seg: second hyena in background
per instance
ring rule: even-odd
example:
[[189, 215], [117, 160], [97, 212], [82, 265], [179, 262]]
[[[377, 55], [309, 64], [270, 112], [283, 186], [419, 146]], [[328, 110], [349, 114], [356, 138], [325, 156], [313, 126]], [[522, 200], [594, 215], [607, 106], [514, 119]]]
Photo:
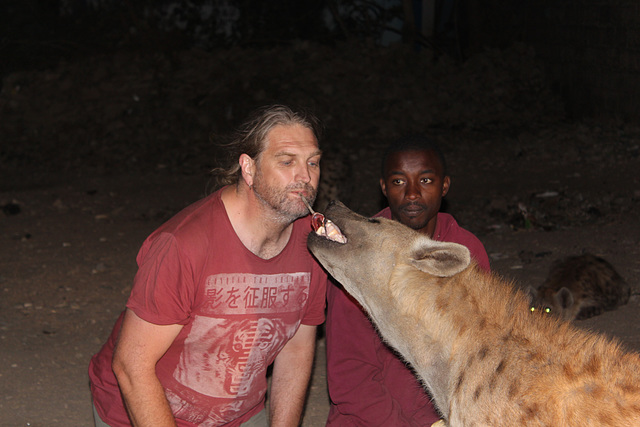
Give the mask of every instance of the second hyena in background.
[[499, 427], [532, 426], [567, 427], [640, 426], [640, 355], [624, 351], [616, 342], [603, 336], [581, 330], [568, 322], [528, 310], [529, 302], [525, 294], [500, 277], [484, 273], [471, 265], [468, 248], [452, 243], [436, 242], [395, 221], [379, 218], [369, 219], [356, 214], [340, 204], [330, 204], [325, 213], [344, 233], [347, 243], [342, 244], [309, 232], [308, 247], [322, 264], [366, 310], [387, 343], [396, 349], [415, 370], [449, 427]]
[[616, 271], [612, 265], [602, 258], [591, 254], [572, 256], [554, 262], [550, 269], [548, 277], [538, 289], [528, 288], [532, 298], [532, 309], [540, 308], [565, 320], [580, 320], [589, 318], [628, 303], [631, 292], [631, 287]]

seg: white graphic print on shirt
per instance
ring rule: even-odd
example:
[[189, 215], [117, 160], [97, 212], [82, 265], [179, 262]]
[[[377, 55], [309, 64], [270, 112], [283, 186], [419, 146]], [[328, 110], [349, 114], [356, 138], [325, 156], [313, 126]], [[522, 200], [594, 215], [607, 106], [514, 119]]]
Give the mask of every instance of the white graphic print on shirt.
[[[310, 273], [291, 273], [270, 275], [238, 274], [221, 274], [208, 277], [205, 288], [205, 300], [196, 313], [173, 376], [179, 383], [203, 395], [223, 399], [241, 399], [257, 392], [264, 382], [264, 372], [275, 355], [294, 334], [300, 322], [300, 311], [309, 299]], [[255, 405], [253, 400], [262, 398], [262, 392], [243, 403]], [[180, 402], [170, 402], [177, 404], [185, 411], [185, 401], [179, 398]], [[238, 411], [242, 409], [236, 401], [232, 406]], [[225, 405], [218, 410], [228, 411], [230, 407]]]

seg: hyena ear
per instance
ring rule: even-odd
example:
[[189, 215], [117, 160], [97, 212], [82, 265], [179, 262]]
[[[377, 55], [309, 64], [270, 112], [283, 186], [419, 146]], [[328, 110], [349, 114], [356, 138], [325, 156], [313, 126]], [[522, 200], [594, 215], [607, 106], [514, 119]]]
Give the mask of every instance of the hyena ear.
[[450, 277], [464, 270], [470, 263], [470, 255], [469, 251], [465, 246], [455, 243], [437, 242], [425, 239], [420, 241], [415, 245], [411, 254], [410, 262], [413, 266], [426, 273], [440, 277]]
[[558, 303], [563, 309], [567, 309], [573, 306], [575, 301], [572, 292], [567, 287], [563, 287], [559, 290], [558, 290], [554, 297]]
[[530, 285], [528, 285], [525, 291], [530, 303], [533, 303], [537, 297], [538, 292], [537, 289]]

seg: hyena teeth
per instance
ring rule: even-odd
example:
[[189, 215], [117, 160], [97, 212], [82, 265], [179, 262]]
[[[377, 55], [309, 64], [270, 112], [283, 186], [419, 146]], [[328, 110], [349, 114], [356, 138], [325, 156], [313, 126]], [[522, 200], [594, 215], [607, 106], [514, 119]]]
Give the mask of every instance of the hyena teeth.
[[347, 242], [347, 238], [333, 222], [325, 217], [323, 214], [314, 211], [305, 197], [301, 195], [301, 198], [313, 216], [311, 222], [314, 230], [317, 235], [324, 237], [332, 241], [344, 244]]
[[347, 238], [331, 220], [325, 219], [324, 226], [320, 226], [316, 231], [316, 234], [323, 236], [330, 240], [343, 244], [347, 243]]

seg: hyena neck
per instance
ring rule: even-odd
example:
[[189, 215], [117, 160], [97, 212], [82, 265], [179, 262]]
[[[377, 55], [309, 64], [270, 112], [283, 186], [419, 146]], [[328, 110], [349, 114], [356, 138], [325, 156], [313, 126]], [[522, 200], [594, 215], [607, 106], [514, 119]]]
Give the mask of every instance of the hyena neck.
[[431, 276], [408, 265], [398, 265], [392, 276], [389, 288], [390, 292], [386, 299], [377, 295], [376, 301], [368, 301], [372, 317], [384, 339], [403, 355], [429, 390], [438, 408], [447, 417], [455, 382], [469, 354], [479, 354], [492, 338], [485, 341], [480, 338], [489, 334], [499, 334], [514, 328], [519, 317], [528, 315], [528, 304], [524, 298], [503, 285], [500, 281], [472, 266], [453, 278], [442, 278]]

